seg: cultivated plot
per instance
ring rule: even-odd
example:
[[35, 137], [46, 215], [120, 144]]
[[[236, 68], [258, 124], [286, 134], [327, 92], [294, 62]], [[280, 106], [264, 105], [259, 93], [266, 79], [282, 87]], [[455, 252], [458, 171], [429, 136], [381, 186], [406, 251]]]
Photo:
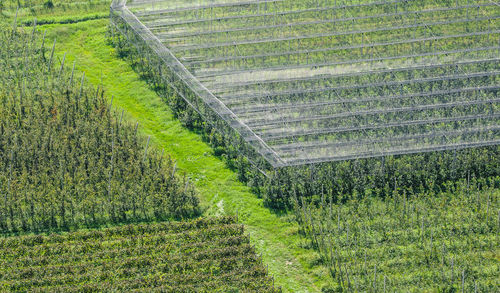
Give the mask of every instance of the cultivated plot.
[[340, 160], [473, 147], [500, 144], [499, 88], [500, 84], [500, 6], [491, 0], [442, 0], [344, 1], [337, 0], [185, 1], [131, 1], [114, 1], [112, 8], [112, 19], [119, 30], [132, 32], [136, 37], [133, 42], [140, 40], [156, 53], [160, 75], [175, 87], [192, 106], [203, 115], [224, 121], [274, 167]]

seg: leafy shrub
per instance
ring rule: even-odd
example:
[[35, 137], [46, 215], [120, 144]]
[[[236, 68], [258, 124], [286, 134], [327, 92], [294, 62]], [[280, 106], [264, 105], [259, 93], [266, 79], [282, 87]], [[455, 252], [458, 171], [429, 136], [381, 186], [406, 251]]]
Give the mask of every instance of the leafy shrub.
[[50, 9], [54, 8], [54, 4], [53, 4], [52, 0], [48, 0], [44, 3], [44, 7], [48, 9]]

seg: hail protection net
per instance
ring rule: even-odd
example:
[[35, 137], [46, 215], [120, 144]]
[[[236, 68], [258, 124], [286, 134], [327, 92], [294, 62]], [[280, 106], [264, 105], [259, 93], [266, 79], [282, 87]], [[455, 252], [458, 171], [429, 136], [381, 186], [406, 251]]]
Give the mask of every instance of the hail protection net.
[[372, 0], [247, 0], [191, 0], [144, 1], [114, 1], [111, 10], [112, 23], [137, 47], [156, 55], [160, 75], [197, 111], [226, 135], [237, 136], [248, 147], [241, 151], [248, 157], [260, 156], [275, 167], [332, 161], [500, 144], [500, 4], [489, 0], [406, 0], [380, 1]]

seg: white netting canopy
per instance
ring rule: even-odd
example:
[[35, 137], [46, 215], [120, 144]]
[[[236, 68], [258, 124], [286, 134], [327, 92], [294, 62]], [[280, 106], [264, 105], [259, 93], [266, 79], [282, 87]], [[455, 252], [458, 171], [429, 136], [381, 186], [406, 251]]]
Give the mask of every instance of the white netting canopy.
[[[113, 1], [112, 13], [127, 24], [152, 49], [180, 80], [237, 132], [256, 151], [275, 167], [340, 160], [453, 149], [500, 144], [500, 4], [489, 0], [302, 0], [223, 0], [143, 1]], [[193, 107], [201, 108], [186, 98]]]

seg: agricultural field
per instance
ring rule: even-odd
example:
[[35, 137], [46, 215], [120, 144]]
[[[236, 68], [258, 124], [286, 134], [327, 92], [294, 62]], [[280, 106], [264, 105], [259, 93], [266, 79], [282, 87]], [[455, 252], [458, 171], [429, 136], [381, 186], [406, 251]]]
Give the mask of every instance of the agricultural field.
[[236, 223], [235, 218], [223, 217], [216, 219], [201, 219], [196, 221], [149, 224], [127, 225], [99, 230], [87, 230], [59, 234], [20, 236], [0, 239], [0, 289], [9, 291], [74, 292], [130, 291], [157, 292], [241, 292], [280, 292], [273, 284], [273, 280], [267, 276], [267, 270], [246, 236], [242, 225]]
[[[412, 291], [497, 290], [498, 252], [497, 190], [499, 186], [498, 50], [500, 9], [497, 3], [490, 1], [228, 1], [205, 2], [136, 1], [114, 1], [111, 31], [114, 45], [163, 96], [186, 126], [204, 129], [212, 145], [229, 158], [228, 162], [239, 170], [241, 180], [248, 182], [270, 207], [279, 210], [294, 210], [301, 229], [321, 255], [321, 263], [329, 269], [336, 284], [322, 289], [336, 291], [375, 291], [379, 290]], [[364, 237], [364, 243], [342, 243], [340, 239], [350, 224], [356, 237]], [[433, 262], [433, 244], [443, 244], [445, 239], [449, 240], [441, 252], [441, 264]], [[477, 193], [476, 209], [462, 187], [464, 182]], [[337, 223], [338, 234], [332, 227], [342, 210], [348, 217], [342, 227]], [[484, 242], [486, 246], [471, 246], [470, 238]], [[452, 234], [466, 226], [467, 236]], [[425, 230], [426, 219], [438, 228]], [[361, 254], [365, 255], [364, 267], [359, 266]], [[461, 280], [456, 273], [457, 265], [463, 274]], [[364, 214], [357, 210], [359, 206], [367, 206]], [[172, 88], [182, 99], [172, 97]], [[335, 218], [331, 213], [334, 206], [338, 211]], [[477, 221], [468, 224], [472, 214]], [[482, 199], [487, 210], [480, 210]]]
[[87, 86], [83, 75], [74, 73], [74, 64], [66, 64], [63, 57], [60, 63], [55, 61], [54, 50], [56, 43], [45, 44], [45, 36], [33, 28], [27, 33], [2, 32], [0, 53], [2, 57], [0, 83], [0, 152], [0, 191], [2, 195], [2, 204], [0, 210], [0, 232], [27, 232], [77, 228], [81, 226], [98, 226], [114, 223], [194, 217], [199, 214], [198, 200], [190, 183], [177, 175], [174, 160], [150, 147], [148, 141], [137, 133], [137, 126], [123, 121], [123, 113], [117, 113], [104, 97], [102, 89]]
[[[435, 151], [498, 144], [498, 98], [500, 6], [488, 0], [468, 1], [332, 1], [223, 1], [207, 2], [138, 1], [116, 1], [114, 23], [119, 32], [125, 33], [136, 46], [141, 42], [131, 38], [129, 34], [137, 34], [154, 52], [148, 58], [154, 62], [153, 55], [158, 55], [173, 72], [163, 68], [157, 74], [170, 81], [205, 119], [211, 120], [209, 112], [192, 97], [190, 90], [206, 103], [249, 144], [275, 168], [287, 166], [372, 157]], [[258, 159], [245, 153], [253, 162]]]
[[314, 245], [321, 253], [325, 265], [329, 267], [331, 276], [338, 282], [335, 291], [360, 292], [498, 292], [499, 286], [500, 263], [498, 258], [500, 251], [499, 243], [500, 221], [500, 193], [498, 189], [489, 189], [482, 192], [463, 181], [461, 185], [454, 193], [430, 194], [426, 193], [413, 196], [395, 196], [389, 199], [371, 198], [352, 200], [339, 204], [322, 197], [320, 206], [296, 203], [295, 211], [304, 233], [308, 235]]
[[40, 33], [36, 25], [28, 29], [18, 28], [16, 24], [2, 28], [1, 36], [0, 118], [0, 190], [2, 195], [0, 210], [0, 291], [24, 292], [29, 291], [58, 292], [107, 291], [232, 292], [243, 290], [250, 292], [280, 292], [244, 230], [244, 226], [231, 217], [190, 219], [200, 216], [201, 210], [196, 192], [188, 177], [179, 174], [175, 161], [165, 153], [150, 145], [150, 139], [138, 133], [139, 124], [124, 120], [124, 111], [117, 111], [113, 105], [113, 99], [107, 99], [101, 86], [93, 87], [85, 80], [85, 74], [75, 71], [75, 63], [67, 63], [65, 54], [59, 60], [55, 53], [56, 40], [48, 44], [45, 33]]
[[296, 292], [499, 292], [500, 214], [500, 129], [499, 104], [500, 5], [491, 0], [394, 0], [388, 1], [366, 0], [156, 0], [7, 0], [0, 3], [0, 291], [45, 291]]
[[448, 183], [468, 177], [490, 179], [498, 176], [499, 155], [498, 78], [499, 6], [489, 1], [332, 1], [271, 1], [225, 2], [115, 1], [112, 7], [110, 32], [113, 45], [158, 92], [186, 126], [202, 130], [206, 139], [239, 173], [239, 179], [247, 183], [271, 208], [290, 209], [290, 199], [296, 194], [310, 198], [325, 193], [336, 199], [346, 196], [390, 196], [391, 190], [398, 189], [414, 193], [424, 192], [430, 188], [434, 191], [448, 191]]

